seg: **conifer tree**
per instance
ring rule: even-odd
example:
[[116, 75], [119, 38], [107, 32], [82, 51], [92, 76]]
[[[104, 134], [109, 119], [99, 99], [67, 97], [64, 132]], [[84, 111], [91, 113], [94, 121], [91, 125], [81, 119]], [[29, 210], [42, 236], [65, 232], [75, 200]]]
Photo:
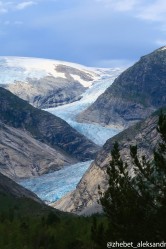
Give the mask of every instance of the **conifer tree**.
[[159, 241], [166, 240], [166, 184], [166, 116], [161, 112], [158, 123], [157, 129], [161, 136], [162, 141], [154, 152], [152, 161], [147, 160], [145, 156], [139, 157], [137, 151], [137, 146], [130, 146], [130, 150], [133, 172], [129, 171], [129, 166], [121, 158], [118, 143], [115, 143], [111, 153], [112, 157], [107, 171], [109, 178], [109, 185], [108, 189], [101, 198], [101, 203], [109, 221], [109, 227], [107, 233], [107, 241], [127, 241], [136, 243], [140, 241]]

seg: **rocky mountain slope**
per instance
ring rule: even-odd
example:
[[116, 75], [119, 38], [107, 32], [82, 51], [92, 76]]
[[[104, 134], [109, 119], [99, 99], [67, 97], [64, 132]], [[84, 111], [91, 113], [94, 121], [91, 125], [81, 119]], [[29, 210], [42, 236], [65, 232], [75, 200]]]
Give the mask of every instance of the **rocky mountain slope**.
[[126, 161], [131, 165], [130, 158], [130, 153], [129, 149], [130, 145], [138, 144], [138, 152], [140, 156], [143, 155], [150, 155], [158, 142], [160, 141], [160, 137], [156, 129], [158, 118], [158, 113], [155, 113], [146, 119], [145, 121], [141, 121], [125, 130], [107, 141], [100, 152], [98, 153], [96, 158], [77, 186], [76, 190], [70, 193], [66, 196], [60, 200], [54, 203], [53, 206], [61, 210], [82, 214], [88, 212], [92, 208], [91, 212], [95, 212], [97, 207], [97, 211], [101, 210], [100, 209], [97, 204], [98, 197], [98, 185], [100, 185], [102, 191], [107, 189], [107, 176], [106, 169], [109, 162], [111, 158], [110, 152], [112, 148], [115, 141], [118, 141], [120, 146], [120, 151], [122, 158]]
[[0, 173], [0, 196], [2, 195], [11, 196], [15, 198], [25, 198], [30, 199], [34, 201], [44, 205], [44, 204], [35, 194], [16, 183], [12, 180]]
[[165, 105], [166, 103], [166, 47], [162, 47], [152, 53], [142, 57], [138, 62], [128, 69], [121, 74], [114, 82], [89, 108], [79, 115], [77, 120], [80, 122], [92, 122], [99, 123], [110, 126], [113, 125], [118, 126], [127, 127], [132, 124], [143, 119], [155, 110]]
[[11, 57], [0, 57], [0, 86], [1, 86], [9, 90], [16, 95], [23, 99], [27, 101], [36, 107], [41, 108], [47, 108], [54, 107], [75, 101], [81, 98], [81, 94], [85, 92], [85, 90], [93, 84], [93, 81], [99, 78], [99, 74], [91, 69], [77, 64], [51, 60], [33, 58]]
[[[1, 131], [0, 144], [0, 152], [1, 156], [0, 163], [0, 171], [14, 177], [19, 176], [25, 177], [35, 174], [41, 174], [49, 170], [49, 169], [54, 170], [65, 164], [70, 164], [77, 161], [85, 161], [94, 158], [95, 155], [99, 148], [99, 147], [72, 128], [63, 120], [47, 112], [35, 108], [23, 100], [19, 98], [3, 88], [0, 88], [0, 119], [1, 123], [0, 127]], [[28, 165], [29, 169], [25, 169]]]
[[76, 160], [69, 156], [65, 154], [60, 150], [51, 148], [51, 147], [35, 139], [29, 134], [23, 130], [14, 128], [10, 126], [6, 125], [0, 121], [0, 172], [9, 177], [14, 179], [26, 177], [30, 177], [40, 175], [49, 172], [57, 170], [63, 166], [73, 164]]

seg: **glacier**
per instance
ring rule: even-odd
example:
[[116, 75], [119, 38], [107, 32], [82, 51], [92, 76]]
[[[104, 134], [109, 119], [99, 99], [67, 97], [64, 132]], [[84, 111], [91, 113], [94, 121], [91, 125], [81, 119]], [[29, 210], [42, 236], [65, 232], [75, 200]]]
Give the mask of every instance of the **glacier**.
[[56, 67], [61, 65], [62, 66], [72, 67], [86, 73], [92, 77], [92, 81], [87, 81], [82, 79], [77, 75], [70, 75], [74, 78], [81, 84], [85, 87], [88, 87], [92, 85], [93, 81], [94, 81], [100, 78], [100, 71], [94, 70], [93, 68], [89, 68], [79, 64], [74, 63], [55, 60], [38, 58], [28, 57], [3, 56], [0, 56], [0, 84], [4, 85], [9, 84], [14, 84], [17, 82], [23, 82], [28, 84], [28, 83], [32, 81], [32, 79], [38, 79], [38, 80], [48, 76], [53, 76], [54, 78], [58, 78], [58, 77], [66, 79], [66, 77], [65, 73], [59, 72], [56, 68]]
[[[0, 84], [13, 84], [14, 82], [21, 81], [27, 82], [28, 78], [34, 78], [39, 79], [44, 77], [47, 76], [47, 72], [45, 70], [39, 69], [38, 70], [34, 69], [29, 70], [21, 65], [21, 63], [19, 63], [19, 59], [18, 59], [14, 57], [0, 57]], [[12, 66], [12, 62], [13, 60], [13, 64]]]
[[104, 127], [98, 124], [80, 123], [79, 124], [76, 120], [76, 116], [81, 112], [91, 105], [113, 82], [115, 79], [124, 69], [117, 68], [115, 69], [98, 69], [97, 73], [100, 70], [101, 79], [93, 83], [91, 87], [87, 89], [85, 93], [83, 93], [80, 100], [75, 102], [54, 108], [45, 109], [45, 111], [47, 111], [61, 118], [71, 125], [74, 128], [82, 134], [84, 135], [95, 143], [101, 146], [110, 138], [115, 135], [121, 131], [121, 129], [117, 128], [112, 128]]
[[92, 161], [86, 161], [88, 162], [83, 162], [68, 166], [66, 166], [60, 170], [55, 172], [32, 178], [18, 181], [19, 184], [35, 193], [44, 201], [48, 204], [52, 203], [63, 197], [66, 194], [71, 191], [75, 189], [82, 176], [86, 171], [89, 167]]
[[[117, 69], [93, 69], [100, 74], [101, 78], [93, 83], [91, 87], [88, 88], [84, 94], [82, 94], [81, 99], [78, 101], [68, 104], [54, 108], [44, 109], [47, 111], [63, 119], [67, 122], [74, 128], [81, 133], [99, 145], [103, 145], [106, 140], [120, 132], [120, 128], [113, 128], [104, 127], [98, 124], [78, 123], [76, 120], [76, 115], [83, 111], [93, 103], [113, 82], [114, 80], [124, 69], [116, 68]], [[50, 204], [56, 201], [61, 198], [69, 192], [74, 190], [79, 182], [83, 175], [89, 167], [92, 161], [87, 161], [68, 166], [66, 166], [58, 171], [30, 179], [20, 180], [18, 183], [37, 194], [40, 198], [48, 204]]]

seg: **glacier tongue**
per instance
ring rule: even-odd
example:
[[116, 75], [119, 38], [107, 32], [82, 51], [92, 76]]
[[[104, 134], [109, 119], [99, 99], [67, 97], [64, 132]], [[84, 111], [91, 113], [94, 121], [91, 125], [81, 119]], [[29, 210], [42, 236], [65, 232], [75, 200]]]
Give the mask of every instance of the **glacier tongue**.
[[81, 99], [79, 101], [75, 102], [65, 105], [54, 108], [50, 108], [45, 110], [63, 119], [67, 122], [74, 128], [81, 133], [87, 137], [95, 143], [99, 145], [103, 145], [106, 141], [106, 140], [120, 132], [120, 129], [112, 128], [107, 128], [97, 124], [78, 123], [76, 120], [76, 115], [78, 114], [87, 108], [112, 84], [114, 80], [123, 70], [124, 69], [112, 69], [100, 71], [101, 75], [101, 80], [97, 81], [83, 94]]
[[35, 193], [43, 200], [47, 203], [51, 203], [56, 201], [75, 188], [77, 184], [80, 180], [82, 176], [89, 167], [92, 161], [89, 161], [85, 162], [79, 163], [69, 166], [67, 166], [60, 170], [53, 173], [51, 173], [37, 177], [29, 179], [21, 180], [18, 183]]
[[120, 132], [120, 130], [115, 128], [107, 128], [97, 124], [79, 123], [73, 119], [71, 119], [72, 116], [76, 116], [76, 114], [78, 111], [79, 110], [75, 107], [77, 106], [70, 106], [70, 110], [63, 111], [57, 108], [51, 110], [49, 109], [48, 111], [53, 114], [63, 119], [68, 123], [74, 128], [82, 134], [91, 140], [95, 143], [101, 146], [111, 137], [115, 135]]
[[[116, 134], [121, 130], [117, 129], [114, 129], [103, 127], [97, 124], [93, 124], [79, 123], [75, 120], [77, 114], [84, 110], [90, 105], [111, 85], [114, 80], [123, 70], [119, 69], [95, 69], [100, 70], [101, 80], [96, 82], [84, 93], [79, 101], [75, 102], [65, 105], [54, 108], [47, 109], [45, 110], [49, 112], [62, 118], [78, 131], [86, 136], [97, 144], [101, 145], [105, 143], [106, 140]], [[86, 171], [89, 167], [92, 161], [85, 162], [79, 163], [73, 165], [67, 166], [60, 170], [52, 173], [31, 179], [28, 179], [19, 181], [20, 184], [25, 187], [36, 193], [39, 197], [47, 203], [52, 203], [59, 199], [69, 192], [75, 189], [78, 183]]]

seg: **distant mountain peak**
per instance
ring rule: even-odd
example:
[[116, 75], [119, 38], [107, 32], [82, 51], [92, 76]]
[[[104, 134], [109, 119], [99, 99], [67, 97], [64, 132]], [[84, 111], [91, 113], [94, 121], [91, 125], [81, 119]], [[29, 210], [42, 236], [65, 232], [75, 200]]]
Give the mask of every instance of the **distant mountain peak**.
[[166, 50], [166, 46], [162, 46], [162, 47], [157, 50], [161, 51]]

